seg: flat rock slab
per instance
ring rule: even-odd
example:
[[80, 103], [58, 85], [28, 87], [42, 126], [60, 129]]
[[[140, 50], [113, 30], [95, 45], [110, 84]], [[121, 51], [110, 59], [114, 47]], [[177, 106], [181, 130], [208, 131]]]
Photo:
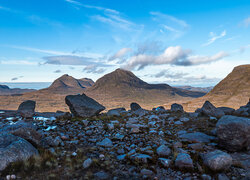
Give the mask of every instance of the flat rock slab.
[[22, 161], [27, 159], [34, 155], [38, 155], [38, 153], [37, 149], [33, 147], [30, 143], [23, 139], [19, 137], [15, 136], [11, 134], [0, 134], [0, 171], [4, 170], [9, 164], [13, 162]]
[[199, 132], [193, 132], [195, 133], [191, 133], [183, 134], [179, 136], [182, 140], [183, 141], [187, 141], [191, 143], [209, 143], [211, 140], [216, 139], [214, 137], [206, 135], [206, 134]]

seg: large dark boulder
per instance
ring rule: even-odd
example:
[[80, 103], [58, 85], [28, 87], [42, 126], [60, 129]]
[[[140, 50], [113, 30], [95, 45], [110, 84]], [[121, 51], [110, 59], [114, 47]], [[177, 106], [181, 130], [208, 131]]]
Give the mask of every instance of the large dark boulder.
[[171, 105], [171, 111], [174, 112], [184, 112], [183, 107], [182, 105], [175, 103]]
[[13, 162], [22, 161], [27, 159], [34, 155], [38, 155], [38, 150], [31, 145], [30, 143], [23, 139], [19, 137], [15, 136], [11, 134], [0, 134], [0, 171], [4, 170], [9, 164]]
[[31, 143], [31, 144], [35, 146], [39, 146], [40, 142], [42, 138], [42, 135], [37, 131], [35, 126], [33, 124], [20, 121], [20, 122], [17, 123], [12, 125], [7, 125], [0, 129], [0, 134], [3, 133], [7, 133], [12, 134], [16, 136], [20, 137], [26, 140]]
[[216, 151], [210, 152], [203, 154], [202, 158], [203, 158], [204, 165], [213, 171], [221, 171], [229, 169], [231, 166], [233, 161], [231, 156], [228, 154], [224, 152], [219, 150], [214, 150]]
[[35, 112], [36, 102], [31, 100], [28, 100], [23, 102], [19, 105], [18, 110], [19, 114], [20, 113], [23, 118], [32, 118], [34, 116]]
[[233, 115], [235, 111], [235, 109], [227, 107], [219, 107], [216, 109], [221, 110], [223, 111], [225, 115]]
[[242, 106], [234, 112], [234, 115], [239, 116], [241, 116], [250, 117], [250, 99], [249, 102], [244, 106]]
[[201, 115], [210, 116], [214, 117], [219, 118], [225, 115], [223, 111], [220, 109], [215, 107], [213, 104], [208, 101], [207, 101], [203, 104], [202, 108], [197, 110], [196, 112], [197, 112]]
[[218, 137], [219, 143], [220, 146], [228, 150], [229, 151], [237, 151], [242, 150], [246, 148], [250, 151], [250, 118], [239, 117], [227, 115], [219, 119], [219, 120], [216, 125], [216, 132]]
[[130, 107], [131, 111], [136, 111], [140, 109], [142, 109], [140, 105], [137, 103], [134, 102], [130, 104]]
[[80, 95], [70, 95], [66, 96], [65, 101], [69, 108], [72, 114], [77, 117], [90, 117], [96, 115], [98, 115], [101, 111], [105, 110], [105, 107], [100, 104], [93, 99], [89, 97], [84, 94]]

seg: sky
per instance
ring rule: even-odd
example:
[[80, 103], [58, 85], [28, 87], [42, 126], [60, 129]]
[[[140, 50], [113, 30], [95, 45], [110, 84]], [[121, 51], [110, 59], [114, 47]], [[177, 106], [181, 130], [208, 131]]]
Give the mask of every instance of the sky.
[[96, 80], [102, 76], [118, 68], [129, 70], [146, 82], [155, 83], [166, 83], [171, 85], [214, 86], [228, 74], [232, 71], [235, 66], [246, 64], [250, 64], [250, 0], [212, 0], [208, 1], [192, 0], [188, 1], [184, 0], [125, 0], [35, 0], [0, 0], [0, 82], [51, 82], [65, 73], [77, 78], [87, 77]]

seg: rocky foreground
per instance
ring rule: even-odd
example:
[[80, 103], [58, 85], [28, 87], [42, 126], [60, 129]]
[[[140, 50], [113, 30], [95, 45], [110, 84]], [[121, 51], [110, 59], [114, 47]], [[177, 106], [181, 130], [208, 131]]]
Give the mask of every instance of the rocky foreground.
[[131, 103], [131, 109], [127, 111], [123, 108], [114, 109], [102, 114], [98, 114], [106, 108], [85, 95], [66, 96], [66, 102], [72, 113], [57, 112], [53, 113], [35, 113], [35, 101], [26, 101], [20, 105], [18, 111], [0, 111], [0, 179], [187, 179], [202, 179], [206, 180], [215, 179], [223, 180], [228, 179], [250, 179], [250, 102], [246, 105], [237, 110], [225, 107], [217, 108], [207, 101], [203, 106], [194, 113], [184, 112], [182, 106], [178, 104], [173, 104], [170, 110], [165, 110], [162, 106], [151, 110], [142, 109], [138, 103]]

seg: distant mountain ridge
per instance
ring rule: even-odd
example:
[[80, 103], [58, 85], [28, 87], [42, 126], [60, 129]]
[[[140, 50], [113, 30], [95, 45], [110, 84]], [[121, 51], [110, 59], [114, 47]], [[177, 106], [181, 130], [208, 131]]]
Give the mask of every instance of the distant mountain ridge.
[[213, 86], [207, 87], [200, 87], [186, 86], [176, 86], [176, 88], [185, 89], [186, 90], [195, 91], [207, 93], [211, 91], [213, 88]]
[[64, 94], [77, 93], [82, 93], [83, 89], [87, 88], [93, 85], [94, 83], [94, 81], [90, 79], [86, 78], [79, 79], [75, 79], [74, 77], [67, 75], [69, 74], [64, 74], [64, 75], [55, 80], [48, 88], [42, 89], [42, 91], [49, 91], [52, 93], [60, 93]]
[[0, 105], [0, 109], [16, 109], [21, 102], [25, 100], [35, 100], [37, 103], [37, 109], [40, 111], [58, 111], [56, 110], [69, 111], [64, 99], [66, 95], [75, 94], [80, 94], [84, 93], [104, 105], [107, 109], [119, 107], [124, 107], [128, 108], [130, 103], [135, 101], [141, 104], [145, 108], [151, 108], [163, 104], [173, 102], [183, 102], [205, 95], [205, 93], [200, 92], [196, 92], [175, 88], [172, 87], [166, 84], [149, 84], [134, 75], [132, 72], [121, 69], [118, 69], [98, 79], [95, 84], [91, 79], [86, 78], [80, 79], [76, 79], [66, 74], [60, 77], [53, 82], [50, 87], [33, 92], [27, 93], [24, 95], [16, 97], [8, 96], [0, 98], [1, 103]]
[[13, 89], [8, 87], [7, 85], [0, 85], [0, 95], [9, 95], [20, 94], [18, 95], [25, 93], [35, 91], [34, 89], [27, 89], [13, 88]]

